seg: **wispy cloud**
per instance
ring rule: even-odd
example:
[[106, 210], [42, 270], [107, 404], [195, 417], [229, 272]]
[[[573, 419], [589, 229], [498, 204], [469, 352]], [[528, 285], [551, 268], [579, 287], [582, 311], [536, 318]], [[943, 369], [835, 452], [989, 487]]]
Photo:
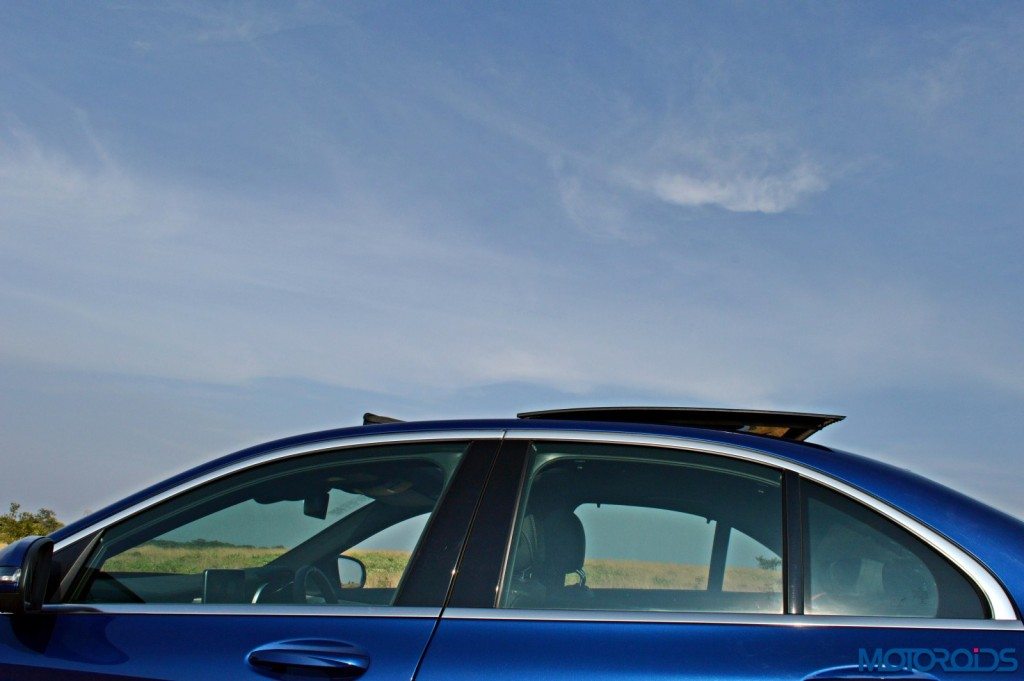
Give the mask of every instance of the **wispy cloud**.
[[593, 180], [577, 175], [556, 177], [561, 206], [571, 222], [582, 231], [593, 236], [617, 239], [635, 238], [635, 220], [621, 194], [624, 188], [605, 182], [598, 188]]
[[166, 186], [159, 191], [152, 191], [144, 187], [111, 157], [86, 124], [82, 133], [91, 152], [88, 158], [75, 158], [42, 144], [25, 126], [14, 125], [0, 132], [0, 223], [4, 228], [2, 238], [9, 241], [14, 239], [39, 240], [49, 234], [72, 232], [84, 233], [109, 232], [119, 229], [135, 240], [156, 230], [162, 234], [182, 228], [185, 196]]
[[[301, 3], [290, 5], [271, 6], [227, 4], [214, 5], [177, 0], [168, 1], [147, 6], [133, 4], [115, 5], [110, 8], [127, 13], [149, 12], [161, 18], [162, 30], [161, 35], [165, 38], [172, 36], [174, 41], [217, 44], [246, 43], [298, 27], [317, 24], [333, 18], [333, 8], [316, 3]], [[141, 40], [133, 42], [133, 48], [146, 53], [156, 46], [148, 41]], [[182, 21], [180, 30], [165, 31], [168, 17]]]
[[[520, 216], [485, 230], [448, 205], [394, 172], [390, 184], [350, 186], [343, 199], [225, 191], [148, 174], [120, 160], [89, 132], [93, 156], [77, 156], [15, 127], [0, 146], [0, 244], [19, 270], [0, 277], [0, 300], [10, 320], [0, 356], [98, 370], [230, 382], [285, 375], [370, 390], [414, 391], [441, 384], [455, 389], [495, 381], [522, 381], [586, 391], [611, 384], [714, 401], [763, 401], [802, 390], [924, 374], [938, 364], [951, 373], [1022, 390], [1012, 327], [983, 339], [962, 331], [956, 344], [944, 334], [943, 307], [915, 285], [864, 280], [851, 265], [824, 268], [805, 262], [821, 279], [793, 286], [789, 254], [764, 247], [749, 253], [711, 232], [692, 255], [669, 238], [641, 252], [636, 241], [579, 245], [567, 229], [546, 249], [510, 251], [507, 238]], [[836, 172], [797, 130], [736, 114], [718, 122], [678, 112], [650, 125], [642, 112], [616, 136], [587, 146], [539, 117], [506, 108], [451, 70], [421, 67], [401, 106], [416, 114], [440, 101], [486, 132], [489, 140], [516, 141], [534, 166], [509, 164], [501, 178], [515, 178], [539, 167], [546, 195], [510, 186], [520, 204], [541, 196], [584, 232], [621, 240], [664, 216], [663, 235], [699, 206], [752, 214], [791, 212], [836, 183]], [[957, 314], [980, 328], [993, 328], [965, 302]], [[388, 90], [380, 108], [399, 110], [399, 97]], [[838, 351], [878, 371], [853, 371]], [[323, 134], [325, 155], [346, 151]], [[386, 81], [402, 70], [403, 62], [387, 64]], [[983, 348], [994, 343], [1008, 351], [994, 355]], [[338, 173], [348, 180], [359, 175], [347, 167]], [[409, 114], [417, 126], [432, 121]]]
[[655, 196], [667, 202], [684, 207], [717, 206], [735, 212], [781, 213], [795, 207], [800, 201], [810, 195], [824, 191], [829, 186], [819, 168], [809, 163], [800, 163], [789, 171], [779, 174], [746, 174], [741, 171], [738, 175], [701, 177], [683, 173], [666, 173], [656, 176], [650, 183], [650, 189]]
[[[799, 395], [915, 378], [937, 371], [1024, 392], [1012, 328], [997, 330], [966, 302], [938, 301], [911, 284], [868, 280], [838, 265], [814, 282], [793, 281], [785, 254], [723, 242], [690, 254], [670, 248], [631, 267], [629, 257], [595, 277], [590, 264], [575, 264], [568, 252], [504, 253], [466, 223], [435, 227], [450, 216], [434, 216], [417, 197], [383, 206], [368, 194], [358, 203], [307, 205], [179, 187], [130, 170], [100, 144], [95, 159], [74, 159], [21, 133], [0, 155], [0, 244], [13, 266], [0, 279], [0, 306], [7, 321], [0, 359], [99, 371], [227, 383], [282, 375], [351, 388], [399, 393], [457, 389], [501, 381], [525, 382], [584, 393], [610, 385], [701, 401], [769, 405], [780, 395]], [[633, 218], [615, 196], [600, 202], [602, 187], [583, 178], [562, 183], [561, 199], [578, 219], [612, 232]], [[736, 198], [720, 187], [711, 202], [760, 201], [758, 210], [780, 209], [792, 199], [779, 188], [747, 189], [754, 198]], [[954, 308], [965, 329], [986, 329], [949, 340], [946, 317]], [[801, 170], [789, 184], [816, 187], [813, 170]], [[696, 205], [697, 197], [673, 197], [681, 205]]]
[[[617, 161], [574, 158], [567, 161], [560, 157], [552, 165], [561, 206], [568, 220], [583, 232], [600, 239], [644, 241], [650, 238], [652, 208], [665, 205], [688, 209], [715, 207], [735, 213], [779, 214], [796, 209], [808, 199], [827, 190], [836, 171], [827, 172], [821, 164], [799, 157], [787, 163], [786, 154], [774, 151], [766, 155], [762, 149], [746, 150], [705, 142], [699, 148], [665, 156], [662, 148], [648, 153], [633, 154]], [[685, 217], [676, 215], [676, 222], [687, 222]]]
[[1024, 17], [1017, 6], [993, 4], [957, 23], [928, 24], [912, 39], [896, 28], [880, 31], [867, 54], [871, 55], [873, 69], [857, 86], [875, 110], [886, 113], [888, 127], [903, 126], [905, 138], [937, 153], [957, 148], [957, 153], [976, 154], [981, 147], [988, 154], [992, 148], [1007, 150], [1017, 148], [1006, 143], [1015, 136], [1004, 127], [1024, 103], [1024, 94], [1020, 87], [1020, 64], [1024, 56]]

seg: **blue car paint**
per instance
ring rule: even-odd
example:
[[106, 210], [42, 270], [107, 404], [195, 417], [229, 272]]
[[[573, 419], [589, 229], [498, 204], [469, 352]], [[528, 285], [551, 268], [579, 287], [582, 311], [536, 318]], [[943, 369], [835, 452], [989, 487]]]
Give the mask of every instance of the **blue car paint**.
[[0, 549], [0, 603], [11, 605], [24, 602], [24, 594], [26, 576], [21, 569], [25, 562], [31, 548], [38, 542], [49, 542], [49, 540], [36, 536], [29, 536], [14, 542]]
[[289, 616], [264, 614], [242, 615], [105, 614], [77, 613], [18, 617], [0, 616], [0, 679], [59, 678], [66, 672], [77, 672], [79, 678], [119, 676], [143, 679], [265, 679], [269, 677], [246, 664], [246, 656], [252, 650], [269, 642], [291, 639], [328, 639], [365, 649], [372, 657], [367, 672], [359, 678], [368, 681], [412, 678], [435, 624], [435, 618]]
[[29, 536], [18, 540], [0, 549], [0, 569], [20, 568], [32, 544], [40, 538], [36, 536]]
[[858, 669], [862, 647], [872, 655], [875, 649], [916, 648], [960, 650], [986, 647], [995, 649], [1014, 648], [1017, 665], [1005, 672], [946, 672], [939, 667], [931, 671], [933, 678], [981, 679], [1020, 678], [1024, 636], [1021, 632], [961, 632], [942, 630], [629, 622], [580, 622], [442, 619], [416, 681], [467, 681], [479, 679], [485, 669], [488, 681], [517, 681], [524, 679], [618, 681], [657, 679], [676, 680], [800, 679], [826, 669], [841, 668], [828, 679], [841, 675], [854, 678], [873, 678]]

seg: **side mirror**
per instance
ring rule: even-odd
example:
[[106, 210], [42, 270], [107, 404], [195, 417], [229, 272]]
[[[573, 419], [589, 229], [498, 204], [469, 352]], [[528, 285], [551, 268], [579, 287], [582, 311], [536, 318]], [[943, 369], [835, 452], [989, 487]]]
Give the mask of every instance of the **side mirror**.
[[54, 543], [49, 537], [29, 536], [15, 542], [0, 551], [0, 613], [15, 614], [22, 614], [40, 611], [44, 602], [50, 573]]
[[337, 561], [340, 587], [344, 589], [355, 588], [361, 588], [365, 585], [366, 577], [366, 567], [359, 559], [350, 556], [340, 555]]

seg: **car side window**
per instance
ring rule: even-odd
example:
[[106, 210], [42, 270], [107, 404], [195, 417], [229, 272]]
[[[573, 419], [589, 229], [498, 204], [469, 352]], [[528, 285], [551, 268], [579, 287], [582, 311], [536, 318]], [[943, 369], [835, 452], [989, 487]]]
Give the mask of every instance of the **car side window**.
[[641, 611], [782, 613], [782, 529], [781, 474], [771, 468], [709, 455], [652, 448], [605, 444], [537, 443], [513, 541], [513, 549], [500, 602], [502, 607], [533, 609], [585, 609]]
[[387, 605], [392, 602], [418, 542], [468, 443], [428, 443], [367, 447], [307, 455], [258, 466], [190, 490], [106, 529], [71, 591], [68, 601], [86, 603], [209, 603]]
[[393, 525], [344, 551], [342, 555], [358, 560], [363, 564], [365, 587], [372, 588], [397, 589], [411, 556], [412, 549], [423, 532], [429, 517], [429, 513], [423, 513]]
[[920, 540], [877, 513], [842, 495], [805, 480], [803, 484], [805, 503], [805, 597], [804, 610], [806, 614], [978, 619], [988, 617], [987, 607], [974, 585], [947, 560]]

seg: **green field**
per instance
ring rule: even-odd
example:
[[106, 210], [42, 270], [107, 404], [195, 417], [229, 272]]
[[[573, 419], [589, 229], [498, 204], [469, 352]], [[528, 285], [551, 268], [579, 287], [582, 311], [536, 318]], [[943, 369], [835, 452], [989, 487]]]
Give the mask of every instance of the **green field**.
[[[210, 568], [237, 569], [261, 567], [286, 552], [285, 547], [262, 547], [227, 545], [215, 542], [196, 542], [182, 543], [159, 541], [147, 543], [111, 558], [104, 564], [103, 569], [109, 572], [153, 572], [183, 574], [197, 573]], [[344, 553], [362, 561], [367, 569], [366, 587], [392, 588], [396, 587], [410, 556], [409, 552], [380, 550], [368, 551], [355, 550]]]
[[[587, 577], [587, 585], [593, 588], [669, 589], [690, 590], [699, 590], [707, 588], [708, 566], [657, 562], [597, 559], [585, 561], [584, 567]], [[781, 571], [749, 567], [727, 567], [724, 577], [723, 590], [734, 592], [781, 592]]]
[[285, 552], [285, 547], [261, 547], [215, 544], [163, 542], [150, 542], [115, 556], [105, 562], [103, 569], [109, 572], [151, 572], [184, 574], [195, 573], [210, 568], [233, 569], [257, 567], [264, 565]]
[[[285, 547], [261, 547], [228, 545], [215, 542], [198, 542], [182, 543], [160, 541], [144, 544], [112, 558], [105, 563], [104, 570], [111, 572], [156, 572], [186, 574], [199, 572], [208, 568], [237, 569], [263, 566], [286, 551]], [[673, 563], [598, 559], [585, 561], [588, 586], [595, 588], [668, 589], [701, 590], [707, 586], [708, 567]], [[367, 568], [367, 588], [395, 588], [411, 556], [407, 551], [353, 550], [344, 554], [360, 559]], [[731, 567], [726, 570], [723, 589], [735, 592], [781, 592], [780, 571], [749, 567]], [[576, 578], [571, 576], [566, 579], [571, 582]]]

